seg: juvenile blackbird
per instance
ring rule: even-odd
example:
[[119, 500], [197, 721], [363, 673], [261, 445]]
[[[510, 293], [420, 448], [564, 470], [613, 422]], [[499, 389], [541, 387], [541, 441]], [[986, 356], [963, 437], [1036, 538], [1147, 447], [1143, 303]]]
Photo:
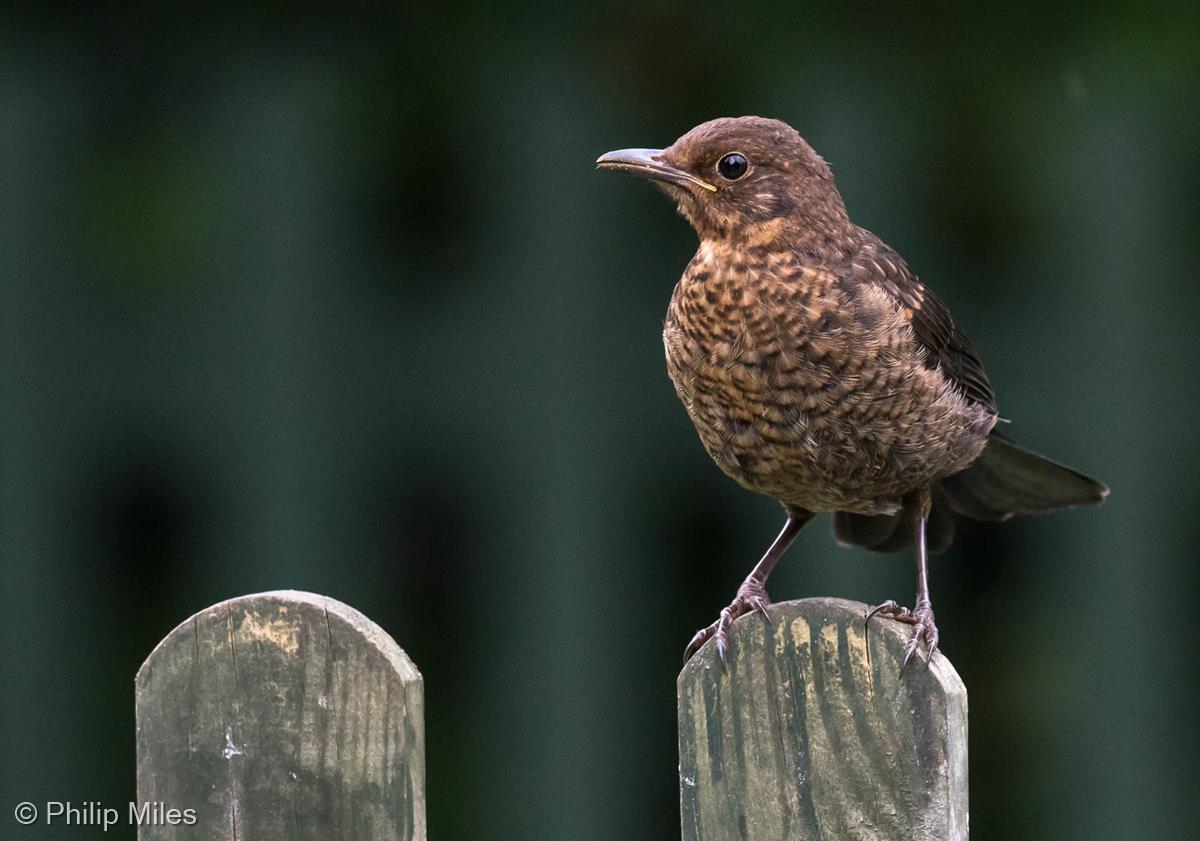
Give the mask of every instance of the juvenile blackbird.
[[1028, 451], [992, 431], [999, 417], [991, 384], [971, 343], [942, 303], [884, 241], [850, 221], [828, 164], [789, 125], [769, 118], [720, 118], [697, 126], [666, 149], [625, 149], [601, 155], [596, 166], [650, 178], [670, 196], [699, 236], [700, 245], [671, 296], [663, 334], [669, 375], [709, 454], [726, 474], [748, 489], [779, 499], [788, 515], [784, 527], [715, 622], [697, 632], [685, 650], [685, 660], [713, 638], [724, 661], [730, 623], [749, 610], [767, 611], [766, 579], [798, 533], [819, 511], [834, 511], [834, 535], [840, 543], [891, 552], [913, 542], [916, 559], [917, 597], [912, 611], [889, 600], [870, 611], [913, 625], [904, 663], [919, 649], [927, 661], [939, 644], [927, 577], [927, 552], [945, 549], [952, 539], [954, 513], [988, 521], [1103, 501], [1106, 486]]

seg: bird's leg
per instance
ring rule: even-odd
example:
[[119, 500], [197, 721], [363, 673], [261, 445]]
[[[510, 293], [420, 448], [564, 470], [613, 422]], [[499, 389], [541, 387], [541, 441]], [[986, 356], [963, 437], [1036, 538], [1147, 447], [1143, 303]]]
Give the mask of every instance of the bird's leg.
[[937, 648], [939, 637], [931, 604], [928, 582], [926, 536], [926, 523], [931, 507], [931, 493], [927, 487], [914, 493], [905, 505], [905, 513], [909, 518], [916, 560], [917, 586], [916, 602], [913, 611], [899, 605], [894, 601], [889, 600], [872, 609], [866, 616], [867, 623], [875, 615], [885, 616], [912, 625], [914, 629], [906, 646], [902, 670], [919, 649], [927, 664]]
[[758, 610], [769, 621], [768, 607], [770, 600], [765, 588], [767, 578], [800, 531], [813, 518], [813, 513], [802, 509], [786, 508], [787, 520], [782, 530], [738, 589], [733, 601], [721, 611], [718, 620], [697, 632], [687, 646], [684, 655], [685, 663], [711, 638], [716, 640], [717, 650], [724, 666], [728, 631], [734, 620], [752, 610]]

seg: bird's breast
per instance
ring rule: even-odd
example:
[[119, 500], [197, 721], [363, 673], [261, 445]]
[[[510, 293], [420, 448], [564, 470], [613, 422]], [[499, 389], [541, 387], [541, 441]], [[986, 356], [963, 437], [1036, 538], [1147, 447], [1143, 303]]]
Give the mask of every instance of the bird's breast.
[[739, 255], [702, 246], [677, 286], [668, 309], [663, 337], [669, 374], [708, 452], [725, 472], [746, 487], [813, 510], [858, 510], [868, 513], [894, 509], [901, 495], [938, 471], [951, 472], [971, 421], [969, 408], [943, 377], [925, 365], [903, 308], [875, 286], [848, 284], [837, 271], [799, 264], [788, 254]]

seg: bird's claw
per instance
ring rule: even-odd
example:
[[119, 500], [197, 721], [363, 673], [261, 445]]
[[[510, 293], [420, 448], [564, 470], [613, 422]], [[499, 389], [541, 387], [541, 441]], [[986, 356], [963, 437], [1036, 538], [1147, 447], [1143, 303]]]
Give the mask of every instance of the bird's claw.
[[901, 667], [901, 672], [919, 650], [925, 663], [929, 663], [938, 646], [939, 635], [931, 605], [927, 602], [918, 602], [916, 609], [910, 610], [890, 600], [877, 606], [867, 613], [864, 624], [868, 623], [876, 615], [887, 617], [913, 626], [913, 631], [906, 645], [904, 657]]
[[734, 621], [741, 616], [752, 611], [758, 612], [769, 625], [771, 620], [768, 610], [770, 600], [763, 584], [753, 579], [748, 579], [739, 588], [733, 601], [721, 611], [718, 619], [707, 627], [697, 631], [685, 649], [683, 660], [687, 663], [710, 639], [714, 639], [723, 668], [727, 668], [728, 632]]

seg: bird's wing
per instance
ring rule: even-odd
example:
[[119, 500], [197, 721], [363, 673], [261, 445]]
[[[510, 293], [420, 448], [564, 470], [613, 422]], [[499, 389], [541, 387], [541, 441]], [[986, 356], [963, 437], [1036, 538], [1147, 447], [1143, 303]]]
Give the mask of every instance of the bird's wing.
[[886, 291], [911, 313], [911, 323], [917, 341], [925, 351], [927, 364], [940, 369], [967, 398], [993, 412], [997, 412], [994, 392], [975, 349], [966, 335], [955, 323], [946, 305], [911, 272], [901, 257], [875, 236], [864, 230], [863, 245], [853, 261], [855, 281], [875, 283]]

